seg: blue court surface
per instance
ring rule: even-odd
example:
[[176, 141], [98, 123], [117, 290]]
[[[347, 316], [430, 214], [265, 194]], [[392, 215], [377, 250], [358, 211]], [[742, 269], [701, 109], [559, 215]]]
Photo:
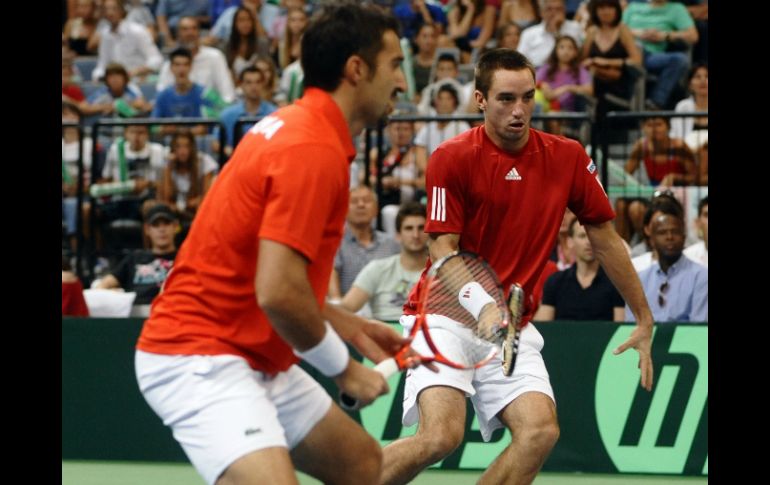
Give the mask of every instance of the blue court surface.
[[[206, 485], [190, 464], [174, 463], [115, 462], [109, 461], [62, 461], [62, 485]], [[709, 480], [705, 477], [687, 477], [644, 475], [610, 475], [555, 473], [541, 473], [534, 482], [535, 485], [660, 485], [668, 484], [677, 485], [705, 485]], [[482, 473], [477, 471], [448, 471], [431, 469], [425, 471], [411, 483], [415, 485], [466, 485], [474, 483]], [[322, 483], [306, 475], [299, 474], [300, 485], [317, 485]]]

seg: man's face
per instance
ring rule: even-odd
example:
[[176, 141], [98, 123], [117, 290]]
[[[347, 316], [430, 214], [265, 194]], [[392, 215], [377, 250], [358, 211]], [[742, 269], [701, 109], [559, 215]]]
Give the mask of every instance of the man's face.
[[406, 80], [400, 66], [403, 59], [403, 55], [398, 37], [395, 32], [388, 30], [383, 34], [383, 49], [377, 54], [374, 70], [364, 64], [364, 71], [369, 74], [361, 81], [360, 96], [363, 119], [367, 125], [372, 125], [385, 115], [393, 110], [397, 93], [406, 90]]
[[185, 17], [181, 19], [178, 24], [177, 29], [178, 40], [181, 45], [191, 48], [197, 46], [199, 41], [199, 29], [198, 24], [194, 19]]
[[118, 73], [111, 73], [105, 77], [105, 83], [111, 93], [118, 96], [122, 96], [125, 90], [127, 84], [127, 80], [122, 74]]
[[391, 122], [389, 126], [389, 132], [391, 140], [394, 146], [401, 147], [407, 146], [411, 143], [414, 133], [413, 122], [399, 121], [397, 122]]
[[125, 137], [129, 144], [130, 148], [135, 152], [144, 148], [149, 138], [149, 131], [147, 126], [128, 126], [125, 131]]
[[665, 259], [673, 263], [679, 258], [684, 248], [685, 236], [684, 225], [681, 219], [675, 216], [668, 214], [661, 214], [653, 217], [651, 224], [651, 241], [653, 246], [656, 250], [660, 259]]
[[542, 16], [543, 20], [547, 22], [552, 21], [564, 20], [565, 14], [565, 8], [563, 0], [545, 0], [543, 9], [542, 10]]
[[175, 56], [171, 61], [171, 66], [170, 64], [171, 71], [177, 81], [181, 80], [185, 81], [189, 80], [189, 76], [191, 71], [192, 65], [190, 59], [184, 56]]
[[650, 118], [644, 122], [644, 132], [646, 136], [652, 139], [660, 141], [668, 138], [669, 128], [667, 124], [664, 119], [660, 118]]
[[118, 4], [117, 0], [106, 0], [103, 5], [103, 14], [105, 19], [112, 24], [117, 25], [122, 20], [123, 16], [123, 12]]
[[372, 191], [367, 188], [358, 188], [350, 192], [349, 201], [349, 207], [347, 219], [351, 224], [358, 225], [369, 224], [376, 217], [377, 209], [377, 205], [375, 197]]
[[568, 239], [568, 246], [572, 248], [576, 260], [582, 261], [586, 263], [591, 263], [596, 259], [592, 250], [591, 244], [584, 227], [577, 222], [573, 226], [573, 234]]
[[241, 87], [245, 98], [252, 101], [259, 101], [262, 87], [263, 87], [263, 76], [261, 72], [248, 72], [243, 75], [241, 83]]
[[485, 113], [485, 122], [486, 132], [499, 147], [511, 151], [516, 151], [522, 148], [527, 142], [531, 118], [534, 108], [535, 84], [534, 77], [529, 69], [513, 70], [500, 69], [493, 73], [486, 100], [478, 89], [474, 93], [477, 102]]
[[150, 240], [153, 248], [168, 250], [173, 250], [174, 244], [174, 237], [179, 225], [178, 221], [172, 221], [165, 219], [159, 219], [150, 224], [145, 224], [146, 233]]
[[425, 251], [427, 246], [428, 235], [424, 232], [424, 228], [426, 219], [422, 216], [407, 216], [402, 220], [401, 228], [397, 234], [397, 239], [401, 244], [404, 251], [408, 253], [421, 253]]
[[458, 72], [456, 64], [453, 62], [448, 60], [437, 62], [436, 71], [436, 80], [439, 81], [445, 79], [456, 78]]
[[457, 108], [457, 101], [454, 96], [450, 93], [445, 91], [440, 91], [437, 95], [435, 101], [435, 107], [437, 114], [450, 114], [454, 113]]

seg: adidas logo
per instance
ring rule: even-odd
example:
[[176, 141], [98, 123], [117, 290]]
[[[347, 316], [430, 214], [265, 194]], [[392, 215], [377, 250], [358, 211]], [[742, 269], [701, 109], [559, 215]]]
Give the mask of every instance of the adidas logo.
[[505, 177], [505, 180], [522, 180], [522, 178], [519, 174], [515, 167], [513, 167], [507, 174]]
[[470, 298], [471, 295], [470, 294], [471, 292], [470, 287], [463, 292], [462, 297], [468, 299], [466, 298]]

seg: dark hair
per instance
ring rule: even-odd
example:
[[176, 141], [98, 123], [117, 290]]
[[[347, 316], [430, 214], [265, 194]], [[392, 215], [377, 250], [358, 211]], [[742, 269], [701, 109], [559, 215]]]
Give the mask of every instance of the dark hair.
[[650, 204], [645, 213], [643, 222], [646, 227], [650, 222], [654, 213], [657, 212], [661, 212], [664, 214], [674, 215], [683, 220], [684, 210], [680, 202], [674, 197], [666, 194], [653, 199]]
[[249, 66], [245, 68], [240, 72], [239, 77], [239, 81], [242, 82], [245, 76], [245, 74], [250, 73], [258, 73], [264, 82], [266, 78], [263, 72], [258, 68], [254, 65], [249, 65]]
[[671, 121], [669, 118], [662, 116], [651, 116], [653, 117], [643, 118], [641, 122], [642, 126], [647, 123], [651, 122], [657, 119], [663, 120], [666, 125], [670, 129], [671, 125]]
[[703, 209], [703, 208], [708, 206], [708, 196], [706, 196], [700, 200], [698, 206], [698, 216], [699, 218]]
[[604, 6], [609, 6], [614, 7], [616, 11], [616, 15], [614, 20], [611, 24], [612, 27], [619, 25], [622, 20], [622, 8], [619, 0], [590, 0], [588, 6], [588, 10], [591, 24], [593, 25], [600, 26], [600, 23], [597, 12], [599, 7]]
[[458, 64], [458, 60], [453, 54], [445, 52], [440, 55], [437, 60], [436, 63], [448, 61], [453, 63], [457, 68]]
[[123, 65], [119, 63], [111, 63], [106, 66], [104, 75], [105, 83], [106, 79], [109, 75], [116, 74], [122, 75], [124, 78], [127, 84], [129, 80], [129, 75], [127, 71]]
[[559, 67], [559, 61], [557, 52], [559, 43], [564, 40], [571, 41], [576, 51], [576, 56], [569, 63], [570, 71], [575, 79], [575, 80], [579, 80], [580, 76], [580, 49], [575, 39], [568, 35], [558, 35], [555, 40], [554, 47], [547, 61], [548, 68], [546, 72], [546, 79], [553, 81]]
[[482, 54], [475, 69], [475, 87], [486, 99], [492, 80], [493, 73], [499, 70], [510, 70], [515, 71], [528, 69], [532, 75], [533, 81], [536, 77], [534, 67], [527, 57], [517, 51], [504, 48], [497, 48], [488, 51]]
[[404, 219], [409, 216], [419, 216], [426, 217], [426, 207], [422, 204], [418, 202], [413, 201], [403, 203], [400, 207], [396, 217], [396, 229], [399, 233], [403, 224]]
[[169, 60], [172, 64], [175, 57], [186, 57], [192, 62], [193, 57], [192, 52], [188, 49], [184, 47], [176, 47], [169, 55]]
[[226, 59], [228, 66], [232, 68], [234, 62], [239, 53], [242, 41], [241, 36], [236, 27], [237, 17], [242, 11], [247, 13], [252, 22], [252, 31], [246, 37], [246, 52], [244, 58], [249, 60], [257, 50], [257, 37], [259, 33], [257, 26], [258, 21], [251, 10], [239, 6], [233, 16], [230, 36], [225, 48]]
[[[167, 173], [172, 174], [177, 171], [180, 162], [179, 158], [176, 154], [178, 140], [183, 138], [187, 139], [190, 145], [190, 151], [189, 158], [186, 162], [189, 170], [191, 183], [188, 195], [194, 197], [202, 194], [203, 191], [201, 177], [199, 171], [199, 156], [195, 136], [189, 131], [178, 131], [172, 135], [170, 143], [171, 152], [175, 154], [175, 157], [168, 164], [169, 169]], [[175, 192], [177, 186], [173, 183]]]
[[688, 78], [687, 76], [688, 84], [693, 79], [697, 72], [701, 69], [705, 69], [708, 75], [708, 67], [707, 63], [699, 62], [697, 63], [693, 64], [688, 73]]
[[433, 96], [433, 102], [441, 92], [447, 92], [453, 97], [455, 101], [456, 107], [460, 105], [460, 100], [459, 95], [456, 89], [449, 83], [440, 84]]
[[394, 16], [376, 5], [362, 5], [351, 0], [342, 0], [335, 3], [326, 3], [321, 6], [311, 20], [302, 38], [301, 51], [301, 65], [304, 72], [304, 87], [317, 87], [326, 91], [333, 91], [339, 86], [347, 60], [354, 55], [359, 55], [371, 70], [371, 77], [375, 74], [377, 54], [383, 49], [383, 37], [386, 31], [391, 30], [398, 35], [400, 26]]

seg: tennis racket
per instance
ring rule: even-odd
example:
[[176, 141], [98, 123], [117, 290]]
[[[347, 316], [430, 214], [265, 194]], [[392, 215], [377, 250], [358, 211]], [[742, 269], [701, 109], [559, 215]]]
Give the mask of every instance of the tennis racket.
[[[457, 251], [445, 256], [433, 263], [424, 280], [417, 306], [417, 315], [410, 333], [411, 341], [420, 331], [432, 355], [418, 355], [422, 363], [436, 362], [457, 369], [474, 369], [485, 365], [502, 350], [504, 359], [509, 358], [515, 359], [518, 348], [518, 333], [508, 331], [511, 327], [511, 308], [516, 308], [519, 317], [523, 291], [507, 302], [496, 273], [479, 255], [463, 251]], [[449, 358], [442, 353], [431, 337], [428, 324], [428, 315], [438, 315], [446, 317], [457, 323], [457, 331], [462, 337], [461, 358]], [[406, 369], [415, 356], [409, 353], [411, 347], [407, 344], [393, 356], [377, 364], [374, 369], [381, 373], [386, 379], [397, 372]], [[353, 410], [358, 408], [357, 400], [343, 393], [340, 397], [340, 404], [344, 409]], [[513, 369], [513, 362], [503, 362], [503, 371], [510, 375]]]

